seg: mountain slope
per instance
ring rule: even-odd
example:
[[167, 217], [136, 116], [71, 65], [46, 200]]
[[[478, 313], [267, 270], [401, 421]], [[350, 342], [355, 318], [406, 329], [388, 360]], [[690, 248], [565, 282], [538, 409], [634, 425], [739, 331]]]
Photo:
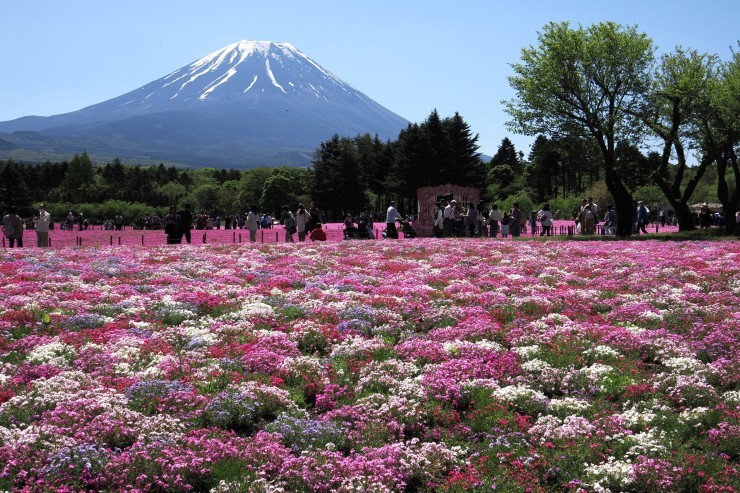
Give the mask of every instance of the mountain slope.
[[140, 88], [110, 100], [69, 113], [47, 117], [26, 117], [0, 123], [0, 138], [24, 150], [65, 153], [70, 149], [87, 150], [93, 158], [121, 157], [145, 162], [162, 160], [198, 166], [243, 167], [281, 164], [306, 165], [319, 143], [335, 134], [351, 137], [368, 132], [383, 139], [395, 139], [408, 122], [353, 88], [287, 43], [241, 41], [227, 46]]

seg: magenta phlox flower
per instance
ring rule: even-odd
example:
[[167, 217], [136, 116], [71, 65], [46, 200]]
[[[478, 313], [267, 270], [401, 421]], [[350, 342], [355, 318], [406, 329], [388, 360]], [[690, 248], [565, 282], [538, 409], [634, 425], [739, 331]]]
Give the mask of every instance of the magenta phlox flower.
[[338, 492], [455, 491], [731, 491], [737, 484], [740, 328], [740, 244], [736, 241], [504, 241], [421, 238], [405, 241], [242, 244], [228, 244], [105, 246], [45, 249], [0, 250], [0, 491], [271, 491]]

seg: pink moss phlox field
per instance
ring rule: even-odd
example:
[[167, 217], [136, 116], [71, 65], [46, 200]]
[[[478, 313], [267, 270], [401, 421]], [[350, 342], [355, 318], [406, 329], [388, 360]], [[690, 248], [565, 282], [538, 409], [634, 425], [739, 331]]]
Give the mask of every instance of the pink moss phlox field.
[[514, 491], [524, 492], [737, 491], [740, 480], [740, 242], [514, 242], [421, 239], [315, 244], [259, 244], [2, 250], [0, 265], [0, 491], [413, 492]]

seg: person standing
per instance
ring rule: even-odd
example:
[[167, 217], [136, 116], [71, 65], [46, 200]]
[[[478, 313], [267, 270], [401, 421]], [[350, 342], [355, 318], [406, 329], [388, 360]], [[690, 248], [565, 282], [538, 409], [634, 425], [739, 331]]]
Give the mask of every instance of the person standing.
[[552, 236], [553, 217], [549, 204], [544, 204], [541, 210], [536, 214], [539, 220], [542, 227], [542, 232], [541, 230], [540, 236]]
[[289, 209], [288, 205], [284, 205], [282, 208], [282, 217], [285, 230], [285, 242], [290, 243], [294, 242], [293, 235], [297, 230], [297, 226], [295, 217]]
[[250, 206], [250, 210], [247, 216], [246, 223], [246, 227], [249, 231], [250, 242], [256, 242], [256, 232], [259, 227], [259, 216], [257, 212], [257, 206], [253, 204]]
[[182, 240], [182, 235], [180, 228], [181, 221], [177, 212], [175, 206], [170, 206], [168, 214], [167, 213], [163, 219], [164, 225], [164, 229], [167, 239], [167, 244], [180, 244]]
[[316, 224], [322, 223], [321, 211], [315, 202], [310, 202], [308, 210], [310, 218], [308, 228], [310, 232], [315, 228]]
[[493, 204], [488, 218], [489, 222], [490, 232], [490, 237], [497, 237], [499, 230], [499, 224], [502, 219], [501, 213], [498, 208], [497, 204]]
[[457, 204], [456, 200], [452, 199], [444, 209], [443, 222], [443, 237], [453, 237], [455, 234], [455, 224], [458, 219]]
[[442, 200], [442, 201], [435, 203], [435, 210], [433, 216], [433, 231], [434, 237], [441, 238], [443, 234], [444, 214], [444, 209], [446, 205], [446, 201]]
[[310, 232], [309, 226], [310, 220], [310, 216], [303, 203], [299, 203], [298, 208], [294, 216], [296, 223], [296, 228], [298, 235], [298, 242], [304, 242], [307, 234]]
[[386, 219], [386, 237], [396, 239], [398, 238], [398, 232], [395, 224], [397, 220], [399, 221], [403, 220], [402, 216], [398, 212], [395, 207], [395, 202], [391, 201], [387, 210]]
[[711, 212], [708, 204], [705, 201], [700, 207], [699, 217], [700, 229], [706, 229], [710, 228], [712, 222], [711, 217]]
[[641, 232], [647, 235], [648, 231], [646, 229], [648, 211], [643, 202], [644, 201], [638, 201], [637, 212], [637, 235]]
[[605, 215], [604, 221], [604, 225], [606, 229], [607, 234], [612, 235], [616, 235], [617, 219], [616, 211], [611, 205], [607, 205], [607, 211]]
[[592, 235], [595, 233], [596, 219], [597, 219], [593, 204], [587, 201], [589, 200], [583, 199], [579, 215], [581, 234], [586, 235]]
[[509, 218], [510, 218], [509, 229], [512, 237], [519, 237], [521, 232], [521, 225], [523, 218], [523, 214], [519, 207], [518, 202], [514, 202], [511, 210]]
[[374, 216], [373, 212], [369, 211], [366, 211], [367, 230], [368, 234], [368, 239], [375, 239], [375, 235], [373, 231], [374, 225]]
[[45, 204], [41, 203], [39, 207], [39, 216], [36, 224], [37, 246], [45, 248], [49, 246], [49, 231], [51, 220], [50, 214], [46, 211]]
[[180, 223], [179, 227], [181, 236], [180, 239], [180, 244], [182, 241], [183, 236], [188, 244], [192, 243], [191, 242], [191, 231], [193, 223], [193, 215], [191, 210], [191, 206], [189, 203], [184, 205], [184, 209], [177, 212], [179, 219]]
[[501, 221], [501, 230], [502, 236], [503, 238], [507, 238], [509, 233], [510, 223], [510, 217], [508, 213], [509, 212], [504, 212], [504, 214]]
[[464, 230], [464, 236], [469, 237], [475, 236], [475, 232], [477, 223], [478, 213], [476, 209], [474, 204], [470, 202], [465, 213], [464, 218]]
[[72, 211], [69, 211], [69, 212], [66, 219], [66, 229], [70, 231], [73, 231], [74, 221], [75, 223], [75, 217]]
[[488, 235], [487, 224], [488, 212], [485, 207], [485, 204], [482, 200], [478, 202], [476, 208], [478, 217], [477, 218], [475, 236], [480, 238], [481, 237], [487, 237]]
[[23, 247], [23, 222], [17, 214], [17, 209], [14, 207], [10, 207], [7, 214], [3, 217], [3, 225], [2, 229], [3, 233], [9, 241], [9, 247], [13, 249], [16, 244], [18, 248]]

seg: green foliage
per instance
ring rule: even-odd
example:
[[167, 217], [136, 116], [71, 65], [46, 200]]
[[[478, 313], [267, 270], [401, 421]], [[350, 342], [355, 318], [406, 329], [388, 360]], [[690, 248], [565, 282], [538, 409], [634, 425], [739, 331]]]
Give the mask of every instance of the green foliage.
[[584, 28], [572, 29], [567, 22], [548, 24], [539, 36], [539, 46], [522, 49], [521, 62], [513, 65], [515, 75], [509, 77], [509, 81], [516, 93], [515, 99], [503, 102], [512, 119], [507, 125], [513, 130], [526, 134], [568, 135], [585, 136], [600, 148], [607, 186], [615, 201], [618, 214], [617, 234], [622, 237], [631, 235], [631, 221], [632, 197], [615, 166], [617, 161], [615, 143], [620, 140], [637, 140], [641, 134], [640, 121], [635, 114], [641, 106], [648, 88], [649, 72], [653, 59], [653, 44], [649, 38], [632, 27], [625, 27], [612, 22], [603, 22]]
[[22, 177], [21, 173], [15, 164], [10, 160], [5, 166], [0, 169], [0, 203], [3, 211], [7, 211], [9, 207], [16, 207], [19, 214], [24, 215], [30, 208], [31, 202], [31, 198], [29, 190]]
[[341, 138], [336, 134], [328, 141], [322, 142], [312, 162], [314, 166], [314, 187], [312, 191], [312, 196], [317, 202], [320, 208], [329, 213], [329, 216], [336, 219], [341, 217], [347, 212], [355, 214], [368, 206], [365, 194], [365, 184], [360, 180], [361, 174], [357, 153], [354, 142], [348, 138]]
[[657, 213], [662, 207], [666, 205], [666, 200], [665, 196], [658, 186], [654, 185], [650, 185], [648, 186], [642, 186], [637, 188], [633, 193], [633, 194], [637, 200], [642, 200], [651, 211]]

